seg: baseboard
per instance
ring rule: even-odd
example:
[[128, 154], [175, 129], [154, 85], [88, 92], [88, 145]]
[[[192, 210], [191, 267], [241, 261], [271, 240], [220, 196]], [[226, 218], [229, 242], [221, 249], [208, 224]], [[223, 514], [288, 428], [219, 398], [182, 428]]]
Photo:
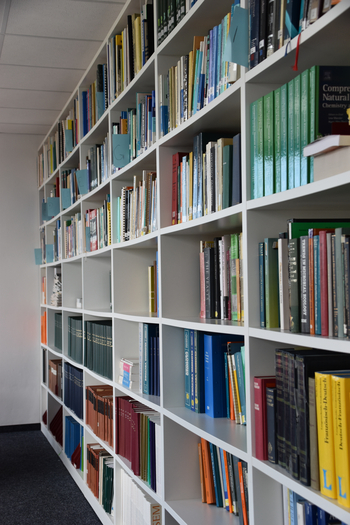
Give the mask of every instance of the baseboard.
[[11, 425], [5, 426], [0, 426], [0, 433], [14, 432], [23, 431], [34, 431], [42, 429], [40, 423], [34, 423], [32, 424]]

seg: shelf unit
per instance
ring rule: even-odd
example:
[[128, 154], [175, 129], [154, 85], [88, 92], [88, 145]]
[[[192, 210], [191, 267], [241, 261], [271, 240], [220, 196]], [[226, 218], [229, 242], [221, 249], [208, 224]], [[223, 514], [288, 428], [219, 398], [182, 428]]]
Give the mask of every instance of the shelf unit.
[[[115, 513], [111, 520], [87, 487], [85, 477], [74, 469], [44, 423], [42, 430], [104, 524], [120, 524], [120, 472], [123, 468], [162, 508], [162, 523], [187, 525], [204, 524], [239, 524], [238, 518], [221, 509], [201, 503], [197, 444], [202, 437], [248, 462], [249, 520], [250, 525], [280, 525], [283, 521], [282, 485], [286, 486], [345, 522], [350, 524], [350, 514], [347, 509], [296, 481], [279, 467], [255, 458], [253, 376], [274, 373], [274, 352], [276, 347], [306, 346], [349, 353], [349, 341], [290, 333], [285, 331], [260, 329], [259, 325], [258, 242], [285, 229], [286, 220], [292, 217], [343, 216], [348, 214], [350, 191], [350, 171], [318, 182], [255, 200], [250, 200], [250, 103], [289, 81], [298, 74], [291, 67], [295, 60], [297, 37], [286, 49], [286, 45], [249, 72], [242, 67], [240, 79], [211, 103], [166, 136], [160, 138], [160, 121], [157, 115], [157, 139], [155, 144], [143, 154], [109, 177], [106, 182], [54, 218], [40, 225], [50, 243], [56, 219], [68, 216], [77, 210], [84, 211], [108, 192], [111, 196], [113, 226], [113, 201], [122, 185], [144, 170], [156, 170], [158, 179], [158, 231], [128, 242], [115, 245], [112, 231], [112, 245], [97, 251], [42, 265], [39, 273], [46, 278], [47, 304], [40, 305], [41, 312], [48, 311], [48, 345], [41, 344], [41, 355], [45, 350], [46, 366], [49, 358], [57, 357], [76, 365], [67, 355], [67, 315], [82, 315], [84, 319], [111, 319], [113, 324], [113, 380], [109, 380], [80, 365], [84, 372], [84, 386], [98, 382], [112, 385], [116, 396], [127, 394], [160, 413], [162, 440], [161, 469], [163, 482], [160, 493], [155, 493], [132, 472], [128, 463], [92, 433], [82, 420], [86, 442], [99, 442], [113, 455], [115, 467]], [[172, 154], [183, 148], [191, 149], [193, 136], [204, 130], [242, 132], [242, 203], [217, 213], [171, 227], [171, 192]], [[184, 382], [183, 329], [188, 328], [215, 333], [238, 334], [244, 336], [246, 353], [247, 426], [240, 426], [226, 419], [212, 419], [203, 414], [196, 414], [184, 408]], [[74, 150], [39, 189], [39, 200], [48, 197], [55, 179], [63, 170], [84, 162], [85, 147], [104, 139], [116, 115], [133, 103], [137, 92], [154, 88], [158, 99], [158, 75], [163, 73], [191, 48], [194, 35], [205, 35], [230, 10], [231, 1], [198, 0], [186, 16], [166, 39], [155, 49], [155, 53], [121, 95], [108, 108], [92, 130], [84, 136]], [[243, 231], [245, 320], [243, 326], [233, 322], [200, 319], [198, 246], [200, 238]], [[314, 65], [349, 65], [350, 25], [350, 0], [343, 0], [300, 35], [299, 72]], [[138, 352], [138, 322], [158, 323], [160, 336], [160, 398], [127, 391], [116, 382], [119, 357]], [[129, 0], [67, 104], [60, 118], [67, 114], [77, 93], [91, 82], [97, 65], [105, 53], [107, 38], [125, 25], [127, 15], [139, 10], [139, 0]], [[154, 260], [156, 249], [159, 253], [159, 317], [153, 318], [148, 315], [147, 265]], [[47, 380], [41, 383], [41, 412], [47, 411], [49, 422], [60, 405], [65, 413], [77, 418], [48, 388]], [[62, 308], [48, 306], [52, 285], [53, 267], [62, 269], [63, 293]], [[63, 314], [63, 349], [60, 353], [52, 345], [52, 319], [58, 310]], [[77, 298], [82, 298], [82, 309], [75, 308]], [[111, 299], [109, 293], [109, 271], [111, 275]], [[55, 124], [48, 135], [55, 132]]]

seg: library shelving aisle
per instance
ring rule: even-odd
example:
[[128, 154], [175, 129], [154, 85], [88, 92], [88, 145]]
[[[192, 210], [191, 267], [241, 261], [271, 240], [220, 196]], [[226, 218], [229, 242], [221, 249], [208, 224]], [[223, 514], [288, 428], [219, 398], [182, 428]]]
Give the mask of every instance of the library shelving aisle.
[[[236, 82], [226, 85], [211, 102], [164, 133], [162, 78], [193, 48], [193, 36], [205, 35], [231, 11], [231, 1], [198, 0], [160, 43], [154, 30], [154, 53], [149, 57], [134, 55], [134, 74], [126, 67], [117, 98], [106, 94], [113, 82], [110, 66], [111, 56], [114, 62], [121, 42], [111, 37], [122, 34], [131, 22], [136, 27], [140, 1], [129, 0], [68, 102], [39, 149], [39, 199], [43, 204], [39, 236], [43, 259], [40, 268], [42, 290], [40, 303], [42, 372], [41, 393], [42, 430], [103, 523], [129, 523], [126, 499], [135, 498], [135, 505], [161, 515], [163, 524], [243, 524], [243, 519], [213, 505], [202, 503], [197, 444], [203, 439], [246, 463], [249, 525], [283, 524], [283, 486], [345, 522], [350, 523], [349, 509], [306, 486], [272, 463], [255, 458], [254, 376], [274, 375], [275, 348], [307, 347], [349, 353], [348, 339], [320, 337], [260, 327], [258, 255], [258, 242], [285, 230], [289, 218], [347, 217], [350, 192], [350, 172], [256, 199], [251, 199], [250, 104], [295, 78], [299, 73], [315, 65], [349, 65], [350, 0], [343, 0], [300, 34], [298, 72], [292, 68], [295, 61], [297, 37], [250, 70], [239, 67]], [[241, 201], [218, 211], [173, 225], [172, 221], [173, 154], [193, 151], [195, 137], [202, 132], [221, 133], [223, 137], [241, 134]], [[221, 335], [244, 339], [245, 359], [246, 426], [225, 417], [213, 418], [185, 407], [185, 384], [184, 331]], [[199, 242], [239, 233], [245, 320], [238, 321], [205, 318], [201, 317]], [[145, 326], [154, 339], [155, 363], [152, 392], [150, 385], [139, 387], [139, 371], [130, 389], [120, 376], [120, 360], [138, 358]], [[130, 238], [122, 239], [123, 202], [137, 215], [136, 202], [130, 195], [146, 195], [150, 195], [149, 220], [130, 227]], [[148, 428], [146, 450], [129, 450], [127, 432], [120, 421], [120, 410], [136, 428]], [[150, 312], [149, 281], [156, 279], [157, 314]], [[142, 8], [142, 19], [152, 15], [152, 25], [158, 27], [157, 1], [153, 10]], [[156, 473], [147, 462], [147, 445], [156, 456]], [[123, 139], [123, 119], [127, 121], [131, 148]], [[97, 468], [107, 473], [99, 494]], [[131, 157], [126, 165], [119, 164], [118, 149]], [[87, 177], [100, 163], [99, 176], [87, 182]], [[143, 457], [142, 470], [135, 465], [135, 453]], [[100, 419], [97, 407], [104, 402], [105, 419]]]

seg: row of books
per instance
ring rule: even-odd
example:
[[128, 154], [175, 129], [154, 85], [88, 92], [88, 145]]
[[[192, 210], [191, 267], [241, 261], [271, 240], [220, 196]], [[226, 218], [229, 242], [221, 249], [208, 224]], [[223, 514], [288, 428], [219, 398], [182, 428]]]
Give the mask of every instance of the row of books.
[[343, 93], [350, 89], [350, 68], [346, 66], [313, 66], [300, 74], [286, 84], [253, 102], [250, 108], [251, 140], [251, 199], [257, 198], [300, 186], [313, 181], [313, 158], [303, 156], [303, 148], [320, 136], [341, 133], [344, 127], [348, 128], [348, 121], [345, 106], [341, 104]]
[[41, 279], [41, 304], [46, 304], [46, 276], [42, 276]]
[[193, 144], [193, 152], [179, 152], [172, 156], [172, 198], [171, 223], [176, 224], [189, 221], [224, 209], [241, 202], [241, 156], [240, 133], [233, 137], [223, 138], [221, 133], [209, 132], [202, 132], [194, 137]]
[[211, 417], [226, 417], [234, 421], [238, 424], [246, 424], [245, 366], [244, 355], [244, 341], [241, 336], [218, 334], [210, 334], [190, 329], [184, 329], [184, 360], [185, 382], [185, 407], [197, 413], [204, 413]]
[[[61, 187], [60, 185], [62, 196], [62, 210], [69, 206], [74, 204], [80, 197], [80, 193], [76, 175], [77, 168], [71, 168], [62, 171], [61, 176]], [[67, 203], [65, 203], [70, 205], [65, 207], [63, 201], [63, 196], [64, 190], [70, 189], [69, 193], [70, 197]]]
[[[82, 316], [68, 316], [68, 357], [69, 357], [81, 365], [83, 362], [83, 323]], [[60, 333], [62, 338], [62, 326]]]
[[55, 312], [55, 317], [54, 338], [54, 343], [55, 349], [62, 351], [62, 313], [58, 312]]
[[270, 328], [280, 327], [296, 333], [308, 333], [312, 335], [333, 336], [342, 338], [349, 336], [350, 314], [349, 289], [348, 282], [350, 267], [350, 219], [292, 219], [288, 221], [289, 231], [281, 234], [279, 238], [266, 238], [263, 243], [259, 243], [260, 305], [260, 326]]
[[139, 384], [140, 390], [143, 394], [160, 396], [160, 375], [159, 352], [159, 328], [158, 324], [143, 323], [139, 323], [139, 368], [140, 372], [139, 377]]
[[84, 365], [91, 370], [109, 379], [113, 379], [112, 326], [112, 322], [109, 320], [94, 321], [90, 320], [86, 320], [84, 323]]
[[65, 416], [65, 431], [64, 450], [66, 455], [76, 469], [81, 470], [83, 473], [84, 467], [84, 440], [83, 427], [71, 416]]
[[162, 510], [160, 505], [151, 500], [150, 496], [143, 492], [134, 480], [126, 473], [124, 469], [121, 469], [121, 521], [122, 524], [136, 523], [139, 525], [162, 525]]
[[109, 104], [111, 104], [124, 90], [147, 62], [154, 52], [154, 35], [153, 4], [153, 0], [144, 0], [140, 7], [140, 13], [136, 13], [127, 16], [127, 26], [120, 33], [109, 38], [107, 45], [108, 77], [108, 82]]
[[175, 66], [171, 67], [166, 74], [159, 74], [159, 93], [160, 127], [161, 137], [173, 130], [215, 99], [240, 77], [238, 65], [225, 60], [225, 49], [234, 7], [232, 3], [231, 13], [226, 15], [219, 25], [210, 30], [208, 36], [193, 36], [193, 49], [186, 55], [180, 57]]
[[283, 525], [346, 525], [345, 523], [331, 515], [321, 508], [311, 503], [301, 496], [287, 487], [283, 486]]
[[122, 111], [120, 121], [112, 123], [112, 175], [118, 169], [123, 167], [142, 154], [152, 146], [156, 139], [156, 119], [155, 90], [149, 92], [136, 94], [136, 108], [130, 108], [126, 111]]
[[76, 367], [65, 361], [64, 366], [64, 401], [65, 405], [73, 411], [79, 419], [83, 420], [83, 370]]
[[52, 418], [49, 424], [49, 429], [51, 433], [54, 437], [58, 444], [59, 443], [62, 448], [63, 444], [63, 408], [61, 405], [60, 407]]
[[[347, 418], [349, 397], [348, 382], [350, 360], [348, 355], [329, 351], [313, 349], [294, 349], [275, 349], [275, 376], [254, 376], [255, 436], [256, 458], [263, 460], [268, 460], [283, 467], [297, 480], [331, 498], [338, 498], [338, 502], [350, 508], [348, 491], [350, 476], [347, 470], [340, 471], [343, 466], [347, 469], [349, 464], [347, 457], [350, 442], [347, 433]], [[339, 424], [343, 426], [339, 434]]]
[[86, 422], [91, 428], [97, 437], [104, 441], [113, 447], [113, 387], [108, 385], [86, 386]]
[[62, 398], [63, 387], [62, 364], [62, 359], [50, 359], [48, 363], [49, 368], [49, 372], [48, 376], [49, 380], [48, 387], [57, 397]]
[[240, 322], [244, 322], [243, 254], [242, 241], [242, 233], [236, 233], [232, 234], [226, 234], [221, 237], [215, 237], [213, 241], [200, 241], [199, 265], [200, 285], [200, 318], [205, 318], [226, 319]]
[[58, 121], [55, 134], [48, 138], [46, 142], [43, 146], [43, 150], [38, 157], [38, 186], [40, 187], [59, 166], [79, 142], [79, 102], [78, 97], [74, 97], [73, 106], [65, 119]]
[[[61, 269], [59, 268], [54, 268], [53, 284], [52, 289], [52, 293], [50, 297], [50, 302], [51, 306], [60, 307], [62, 306], [62, 288]], [[62, 327], [62, 323], [60, 323], [61, 325]]]
[[116, 198], [116, 242], [122, 242], [135, 239], [157, 230], [157, 178], [155, 172], [148, 172], [144, 170], [140, 178], [135, 175], [133, 179], [133, 186], [124, 186], [121, 190], [121, 196]]
[[106, 512], [112, 516], [114, 515], [114, 487], [114, 459], [101, 445], [92, 443], [94, 444], [87, 444], [87, 484]]
[[131, 468], [135, 475], [140, 477], [153, 491], [158, 492], [160, 484], [160, 446], [161, 442], [160, 429], [160, 414], [127, 396], [115, 397], [116, 443], [116, 453], [128, 460], [131, 464]]
[[213, 504], [224, 509], [230, 513], [239, 516], [239, 524], [249, 525], [248, 477], [248, 466], [246, 462], [229, 453], [217, 446], [201, 438], [198, 448], [201, 486], [202, 502], [209, 504]]
[[97, 64], [96, 78], [92, 84], [85, 90], [81, 91], [82, 111], [82, 136], [85, 136], [94, 126], [102, 116], [108, 105], [108, 89], [107, 68], [107, 64]]
[[191, 7], [195, 4], [197, 0], [157, 0], [157, 42], [159, 46], [162, 42], [172, 31], [189, 11]]

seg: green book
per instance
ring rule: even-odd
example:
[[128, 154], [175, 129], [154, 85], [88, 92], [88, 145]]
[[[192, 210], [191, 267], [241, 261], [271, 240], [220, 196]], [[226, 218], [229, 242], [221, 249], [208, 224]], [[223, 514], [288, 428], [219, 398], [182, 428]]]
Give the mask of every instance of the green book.
[[231, 204], [230, 199], [232, 191], [232, 180], [233, 158], [233, 145], [227, 145], [223, 147], [223, 167], [222, 165], [223, 173], [223, 206], [222, 204], [223, 209], [228, 208]]
[[257, 166], [255, 179], [256, 185], [256, 197], [259, 198], [264, 196], [264, 132], [264, 109], [263, 96], [257, 102]]
[[265, 306], [266, 328], [279, 328], [278, 297], [278, 253], [277, 246], [278, 238], [264, 238], [264, 252], [265, 274]]
[[346, 228], [350, 227], [350, 219], [343, 218], [319, 219], [300, 219], [293, 218], [288, 220], [287, 219], [288, 238], [291, 239], [295, 238], [299, 238], [304, 235], [308, 235], [309, 228], [320, 229]]
[[250, 109], [250, 128], [251, 132], [250, 134], [251, 138], [250, 149], [250, 165], [251, 176], [250, 183], [251, 185], [250, 198], [253, 199], [257, 198], [257, 184], [256, 180], [257, 174], [257, 160], [258, 156], [257, 143], [257, 112], [258, 102], [256, 101], [251, 104]]
[[288, 149], [288, 116], [287, 93], [287, 83], [280, 87], [281, 93], [281, 102], [280, 106], [281, 110], [280, 120], [281, 124], [281, 154], [281, 191], [284, 191], [288, 189], [288, 157], [287, 153]]
[[301, 76], [299, 75], [293, 79], [294, 101], [294, 124], [293, 128], [294, 134], [294, 187], [299, 187], [301, 184]]
[[277, 193], [281, 191], [281, 88], [277, 88], [274, 92], [274, 165], [275, 187], [275, 192]]
[[288, 166], [287, 189], [294, 189], [294, 82], [292, 79], [287, 85], [287, 103], [288, 125], [287, 150]]
[[309, 71], [307, 70], [301, 74], [301, 112], [300, 135], [300, 147], [301, 151], [300, 166], [300, 171], [301, 185], [306, 185], [309, 181], [309, 171], [310, 157], [305, 157], [303, 154], [304, 147], [310, 142], [309, 135], [309, 125], [310, 121], [309, 112]]
[[[316, 81], [316, 65], [309, 69], [309, 131], [310, 135], [309, 136], [310, 143], [316, 139], [316, 131], [318, 124], [316, 121], [317, 114], [316, 111], [316, 98], [318, 98], [318, 94], [316, 92], [316, 85], [318, 85]], [[310, 156], [310, 176], [309, 178], [310, 182], [313, 182], [314, 156]]]
[[274, 193], [274, 123], [274, 112], [273, 91], [263, 97], [263, 142], [264, 174], [264, 195], [266, 196]]

